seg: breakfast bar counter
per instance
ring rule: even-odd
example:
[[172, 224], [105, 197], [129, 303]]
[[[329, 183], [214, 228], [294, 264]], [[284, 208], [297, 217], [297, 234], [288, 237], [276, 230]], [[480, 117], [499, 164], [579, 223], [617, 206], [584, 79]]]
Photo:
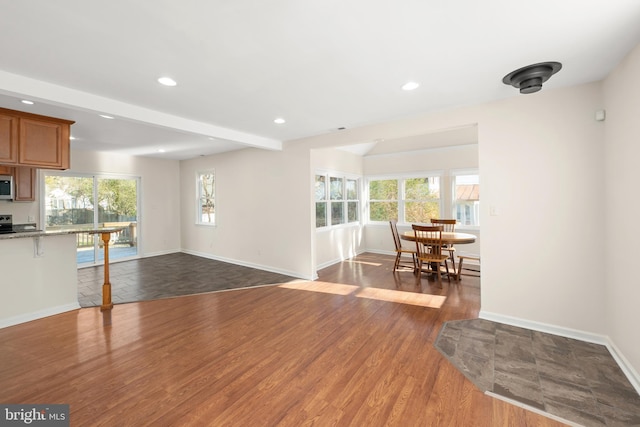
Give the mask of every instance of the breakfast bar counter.
[[76, 251], [76, 233], [89, 233], [102, 234], [118, 231], [122, 228], [99, 228], [52, 231], [22, 231], [15, 233], [0, 234], [0, 251], [2, 258], [3, 273], [0, 279], [0, 328], [5, 327], [80, 308], [78, 297]]

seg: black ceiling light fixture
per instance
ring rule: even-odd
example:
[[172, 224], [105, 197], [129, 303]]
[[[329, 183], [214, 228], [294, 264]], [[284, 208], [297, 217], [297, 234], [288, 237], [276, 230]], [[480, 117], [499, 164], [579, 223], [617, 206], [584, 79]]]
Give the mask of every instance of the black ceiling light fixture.
[[556, 73], [562, 68], [562, 64], [558, 62], [544, 62], [523, 67], [508, 74], [503, 78], [503, 83], [518, 88], [522, 94], [528, 94], [537, 92], [542, 89], [542, 84], [548, 80], [552, 75]]

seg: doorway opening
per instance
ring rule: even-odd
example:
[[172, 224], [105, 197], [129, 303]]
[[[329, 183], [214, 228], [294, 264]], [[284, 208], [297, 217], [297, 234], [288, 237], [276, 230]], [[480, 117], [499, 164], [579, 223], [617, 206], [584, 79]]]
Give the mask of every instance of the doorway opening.
[[[109, 261], [137, 258], [140, 243], [139, 222], [139, 193], [140, 177], [128, 177], [112, 175], [94, 175], [70, 174], [48, 171], [43, 175], [44, 191], [43, 224], [45, 230], [90, 229], [105, 227], [123, 227], [121, 231], [111, 234], [109, 245]], [[97, 234], [77, 233], [77, 267], [95, 265], [104, 263], [103, 243]]]

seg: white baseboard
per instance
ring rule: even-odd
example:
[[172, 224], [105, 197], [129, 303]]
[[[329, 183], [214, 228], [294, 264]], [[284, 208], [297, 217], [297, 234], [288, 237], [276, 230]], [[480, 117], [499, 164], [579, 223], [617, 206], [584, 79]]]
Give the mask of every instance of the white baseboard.
[[182, 251], [178, 249], [173, 249], [175, 250], [160, 251], [149, 253], [140, 254], [140, 258], [145, 258], [159, 256], [173, 254], [182, 252]]
[[[315, 278], [312, 280], [316, 280], [318, 277], [317, 271], [342, 262], [352, 257], [347, 257], [349, 258], [339, 258], [328, 261], [321, 264], [316, 265], [316, 271]], [[357, 252], [355, 256], [360, 255], [366, 252], [372, 252], [367, 250], [363, 250], [358, 252]]]
[[294, 277], [304, 280], [315, 280], [310, 277], [305, 277], [301, 275], [297, 272], [288, 271], [267, 266], [251, 263], [244, 262], [238, 260], [221, 257], [206, 253], [196, 251], [188, 250], [183, 249], [181, 252], [205, 258], [233, 264], [262, 270]]
[[31, 321], [74, 310], [81, 308], [79, 304], [77, 302], [59, 306], [53, 307], [38, 311], [19, 315], [20, 316], [15, 316], [4, 319], [0, 319], [0, 328], [4, 328]]
[[640, 376], [637, 372], [611, 340], [609, 336], [591, 333], [587, 332], [534, 321], [483, 311], [480, 311], [479, 318], [496, 322], [510, 325], [578, 340], [602, 345], [606, 346], [614, 359], [637, 392], [640, 394]]
[[363, 252], [371, 253], [383, 255], [388, 255], [395, 256], [397, 252], [393, 251], [389, 251], [376, 249], [367, 249]]

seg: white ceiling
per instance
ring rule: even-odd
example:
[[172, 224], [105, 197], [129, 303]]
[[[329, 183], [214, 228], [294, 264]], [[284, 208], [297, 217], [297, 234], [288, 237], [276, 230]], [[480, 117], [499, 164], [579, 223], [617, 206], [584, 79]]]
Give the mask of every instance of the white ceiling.
[[[74, 149], [104, 150], [179, 159], [249, 147], [279, 149], [283, 141], [464, 105], [469, 105], [519, 95], [517, 90], [502, 83], [502, 76], [522, 66], [545, 61], [560, 61], [564, 68], [544, 84], [543, 90], [602, 80], [640, 40], [640, 0], [540, 0], [533, 2], [498, 0], [271, 0], [217, 0], [147, 1], [25, 0], [3, 2], [0, 18], [0, 106], [75, 120], [72, 130]], [[179, 82], [176, 87], [162, 87], [155, 79], [166, 74]], [[410, 79], [421, 85], [410, 93], [399, 88]], [[37, 103], [31, 107], [18, 102], [25, 97]], [[101, 119], [96, 113], [112, 114], [114, 120]], [[281, 116], [288, 122], [279, 126], [272, 121]]]

